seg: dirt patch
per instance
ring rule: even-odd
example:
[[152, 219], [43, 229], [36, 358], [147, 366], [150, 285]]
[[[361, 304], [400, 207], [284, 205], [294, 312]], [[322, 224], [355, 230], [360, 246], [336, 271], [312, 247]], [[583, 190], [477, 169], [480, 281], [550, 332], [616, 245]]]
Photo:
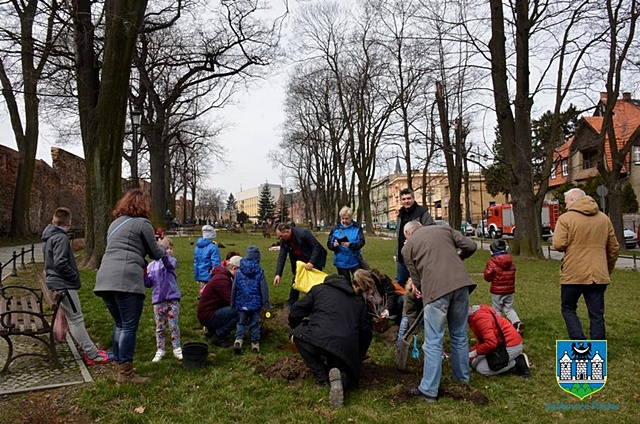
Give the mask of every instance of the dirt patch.
[[260, 364], [255, 367], [255, 372], [266, 378], [277, 378], [284, 379], [288, 381], [300, 380], [304, 380], [309, 374], [308, 368], [302, 359], [298, 356], [293, 356], [289, 357], [286, 357], [267, 365]]

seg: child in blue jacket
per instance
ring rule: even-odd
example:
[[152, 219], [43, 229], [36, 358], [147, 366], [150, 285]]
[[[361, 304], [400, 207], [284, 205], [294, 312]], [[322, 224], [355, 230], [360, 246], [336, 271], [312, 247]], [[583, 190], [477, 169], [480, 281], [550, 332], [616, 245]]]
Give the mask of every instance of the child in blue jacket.
[[238, 313], [238, 321], [234, 346], [234, 353], [241, 354], [244, 336], [246, 327], [249, 327], [251, 335], [251, 348], [253, 353], [259, 353], [260, 327], [261, 309], [270, 309], [268, 287], [264, 271], [260, 265], [260, 252], [257, 246], [251, 246], [247, 248], [245, 257], [240, 262], [240, 266], [237, 270], [231, 296], [231, 307], [235, 309]]
[[180, 312], [180, 304], [181, 294], [177, 282], [176, 271], [177, 261], [173, 255], [173, 244], [171, 238], [165, 237], [157, 243], [165, 247], [165, 255], [159, 260], [155, 260], [148, 265], [144, 281], [146, 287], [153, 287], [152, 300], [156, 325], [156, 335], [157, 351], [151, 362], [158, 362], [165, 356], [165, 332], [167, 321], [169, 326], [174, 357], [179, 360], [183, 359], [178, 321]]
[[210, 225], [204, 225], [202, 228], [202, 238], [198, 239], [194, 252], [194, 273], [195, 279], [199, 284], [201, 290], [209, 280], [211, 270], [216, 266], [221, 265], [221, 259], [219, 250], [217, 246], [213, 241], [216, 237], [216, 230]]

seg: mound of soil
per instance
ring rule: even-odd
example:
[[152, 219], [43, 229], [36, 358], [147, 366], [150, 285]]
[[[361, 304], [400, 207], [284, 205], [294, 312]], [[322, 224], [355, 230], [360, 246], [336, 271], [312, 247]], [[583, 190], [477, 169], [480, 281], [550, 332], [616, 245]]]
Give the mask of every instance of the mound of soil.
[[302, 359], [298, 356], [294, 356], [290, 357], [286, 357], [267, 365], [256, 365], [255, 372], [266, 378], [277, 378], [284, 379], [288, 381], [300, 380], [304, 380], [309, 374], [308, 368]]

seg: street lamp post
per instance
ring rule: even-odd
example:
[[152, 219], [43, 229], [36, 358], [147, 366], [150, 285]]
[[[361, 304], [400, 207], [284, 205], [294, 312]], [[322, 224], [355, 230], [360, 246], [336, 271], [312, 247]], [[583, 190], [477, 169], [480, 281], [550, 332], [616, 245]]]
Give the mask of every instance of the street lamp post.
[[291, 189], [289, 190], [290, 200], [290, 208], [289, 206], [290, 221], [295, 223], [294, 215], [293, 210], [293, 189]]
[[132, 159], [131, 172], [132, 182], [133, 188], [139, 188], [138, 167], [138, 129], [140, 125], [141, 119], [141, 113], [139, 109], [135, 106], [131, 108], [130, 114], [132, 125], [133, 138], [132, 145]]

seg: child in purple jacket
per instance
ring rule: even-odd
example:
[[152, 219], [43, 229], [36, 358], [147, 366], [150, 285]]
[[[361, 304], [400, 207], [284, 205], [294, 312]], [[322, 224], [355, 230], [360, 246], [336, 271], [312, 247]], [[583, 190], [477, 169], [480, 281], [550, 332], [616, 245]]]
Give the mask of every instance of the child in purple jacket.
[[179, 317], [181, 293], [177, 284], [176, 272], [177, 260], [172, 256], [173, 244], [170, 238], [166, 237], [158, 242], [165, 247], [166, 253], [160, 260], [153, 261], [148, 265], [145, 280], [145, 287], [153, 287], [152, 300], [156, 325], [156, 335], [157, 351], [152, 362], [159, 362], [165, 354], [165, 332], [167, 321], [169, 326], [174, 357], [179, 360], [183, 360], [178, 322]]

